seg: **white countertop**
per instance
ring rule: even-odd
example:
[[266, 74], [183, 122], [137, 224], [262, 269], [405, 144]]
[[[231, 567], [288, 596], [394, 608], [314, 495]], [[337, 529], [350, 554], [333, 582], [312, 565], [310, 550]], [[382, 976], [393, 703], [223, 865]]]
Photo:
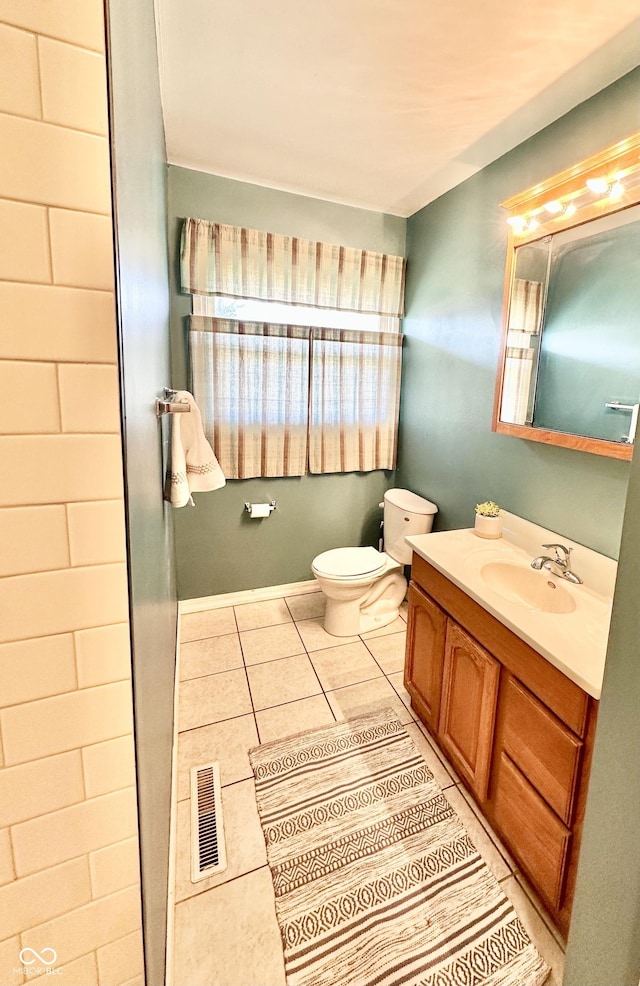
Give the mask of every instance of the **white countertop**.
[[[405, 539], [412, 549], [595, 699], [600, 698], [606, 655], [613, 590], [617, 567], [616, 562], [556, 534], [503, 511], [504, 526], [503, 537], [493, 540], [478, 538], [472, 529], [458, 530], [410, 536]], [[490, 562], [504, 562], [528, 568], [535, 555], [551, 554], [542, 543], [559, 542], [573, 548], [571, 567], [585, 582], [581, 585], [575, 585], [544, 570], [538, 573], [541, 579], [551, 579], [572, 596], [575, 604], [573, 612], [558, 614], [531, 609], [525, 603], [507, 598], [489, 585], [481, 573], [482, 567]]]

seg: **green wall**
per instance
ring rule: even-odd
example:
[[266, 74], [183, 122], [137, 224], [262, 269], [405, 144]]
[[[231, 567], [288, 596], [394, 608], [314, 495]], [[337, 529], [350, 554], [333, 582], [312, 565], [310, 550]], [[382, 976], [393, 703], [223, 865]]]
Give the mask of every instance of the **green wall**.
[[407, 229], [408, 263], [398, 485], [412, 489], [439, 504], [436, 530], [471, 526], [475, 502], [491, 498], [507, 509], [610, 556], [617, 557], [630, 464], [492, 433], [490, 429], [501, 326], [503, 283], [508, 231], [500, 202], [630, 134], [639, 127], [640, 68], [627, 75], [410, 218]]
[[637, 986], [640, 978], [640, 855], [640, 772], [638, 768], [638, 752], [640, 748], [640, 617], [638, 594], [640, 583], [640, 456], [636, 448], [632, 462], [603, 687], [599, 711], [577, 882], [563, 980], [564, 986]]
[[[392, 472], [380, 472], [231, 481], [220, 491], [195, 495], [196, 506], [174, 510], [178, 589], [179, 598], [184, 599], [312, 579], [310, 564], [316, 553], [337, 546], [377, 543], [380, 516], [378, 505], [387, 489], [394, 485]], [[171, 294], [172, 383], [178, 389], [188, 387], [186, 321], [190, 308], [190, 297], [180, 293], [178, 263], [181, 219], [190, 216], [404, 256], [406, 224], [404, 219], [171, 166], [168, 170], [169, 247]], [[278, 508], [267, 520], [251, 520], [243, 509], [245, 501], [261, 502], [275, 498]]]
[[177, 606], [171, 512], [162, 499], [163, 451], [162, 427], [153, 413], [154, 400], [169, 381], [168, 276], [166, 241], [166, 159], [160, 99], [153, 0], [109, 0], [107, 53], [110, 78], [110, 119], [117, 274], [117, 301], [126, 488], [125, 493], [134, 701], [134, 722], [138, 794], [146, 983], [152, 986], [166, 982], [165, 971]]

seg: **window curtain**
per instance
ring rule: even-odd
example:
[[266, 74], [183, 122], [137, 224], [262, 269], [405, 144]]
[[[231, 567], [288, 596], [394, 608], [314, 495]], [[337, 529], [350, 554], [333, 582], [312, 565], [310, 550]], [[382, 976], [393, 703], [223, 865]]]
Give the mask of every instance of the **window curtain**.
[[191, 315], [189, 332], [192, 370], [192, 393], [202, 413], [204, 429], [227, 479], [239, 479], [304, 475], [307, 469], [309, 369], [309, 328], [295, 326], [242, 322]]
[[533, 345], [539, 336], [542, 321], [543, 305], [543, 286], [541, 282], [515, 278], [513, 284], [511, 294], [501, 409], [500, 418], [503, 422], [525, 425], [530, 414], [531, 388], [537, 346]]
[[398, 334], [353, 332], [330, 329], [313, 329], [312, 335], [311, 380], [309, 422], [309, 469], [311, 473], [327, 473], [396, 468], [397, 426], [399, 405], [402, 337]]
[[403, 312], [405, 260], [401, 257], [206, 221], [190, 218], [184, 221], [181, 245], [181, 282], [183, 292], [200, 295], [221, 295], [277, 301], [332, 309], [375, 313], [400, 317]]

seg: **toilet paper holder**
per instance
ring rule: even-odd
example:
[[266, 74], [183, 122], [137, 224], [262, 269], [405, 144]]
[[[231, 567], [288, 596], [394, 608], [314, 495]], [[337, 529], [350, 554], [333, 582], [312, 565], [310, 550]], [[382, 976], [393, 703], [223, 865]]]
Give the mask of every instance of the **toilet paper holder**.
[[245, 502], [244, 507], [245, 511], [249, 513], [253, 517], [265, 517], [270, 516], [271, 512], [276, 509], [276, 500], [272, 500], [266, 503], [257, 503]]

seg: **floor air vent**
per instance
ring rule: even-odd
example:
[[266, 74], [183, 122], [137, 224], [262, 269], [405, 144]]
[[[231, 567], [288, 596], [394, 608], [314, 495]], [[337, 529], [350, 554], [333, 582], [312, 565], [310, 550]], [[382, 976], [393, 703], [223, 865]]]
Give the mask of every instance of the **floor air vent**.
[[211, 876], [226, 869], [227, 864], [225, 846], [221, 798], [220, 775], [218, 762], [211, 764], [192, 768], [190, 773], [191, 781], [191, 881], [196, 882]]

